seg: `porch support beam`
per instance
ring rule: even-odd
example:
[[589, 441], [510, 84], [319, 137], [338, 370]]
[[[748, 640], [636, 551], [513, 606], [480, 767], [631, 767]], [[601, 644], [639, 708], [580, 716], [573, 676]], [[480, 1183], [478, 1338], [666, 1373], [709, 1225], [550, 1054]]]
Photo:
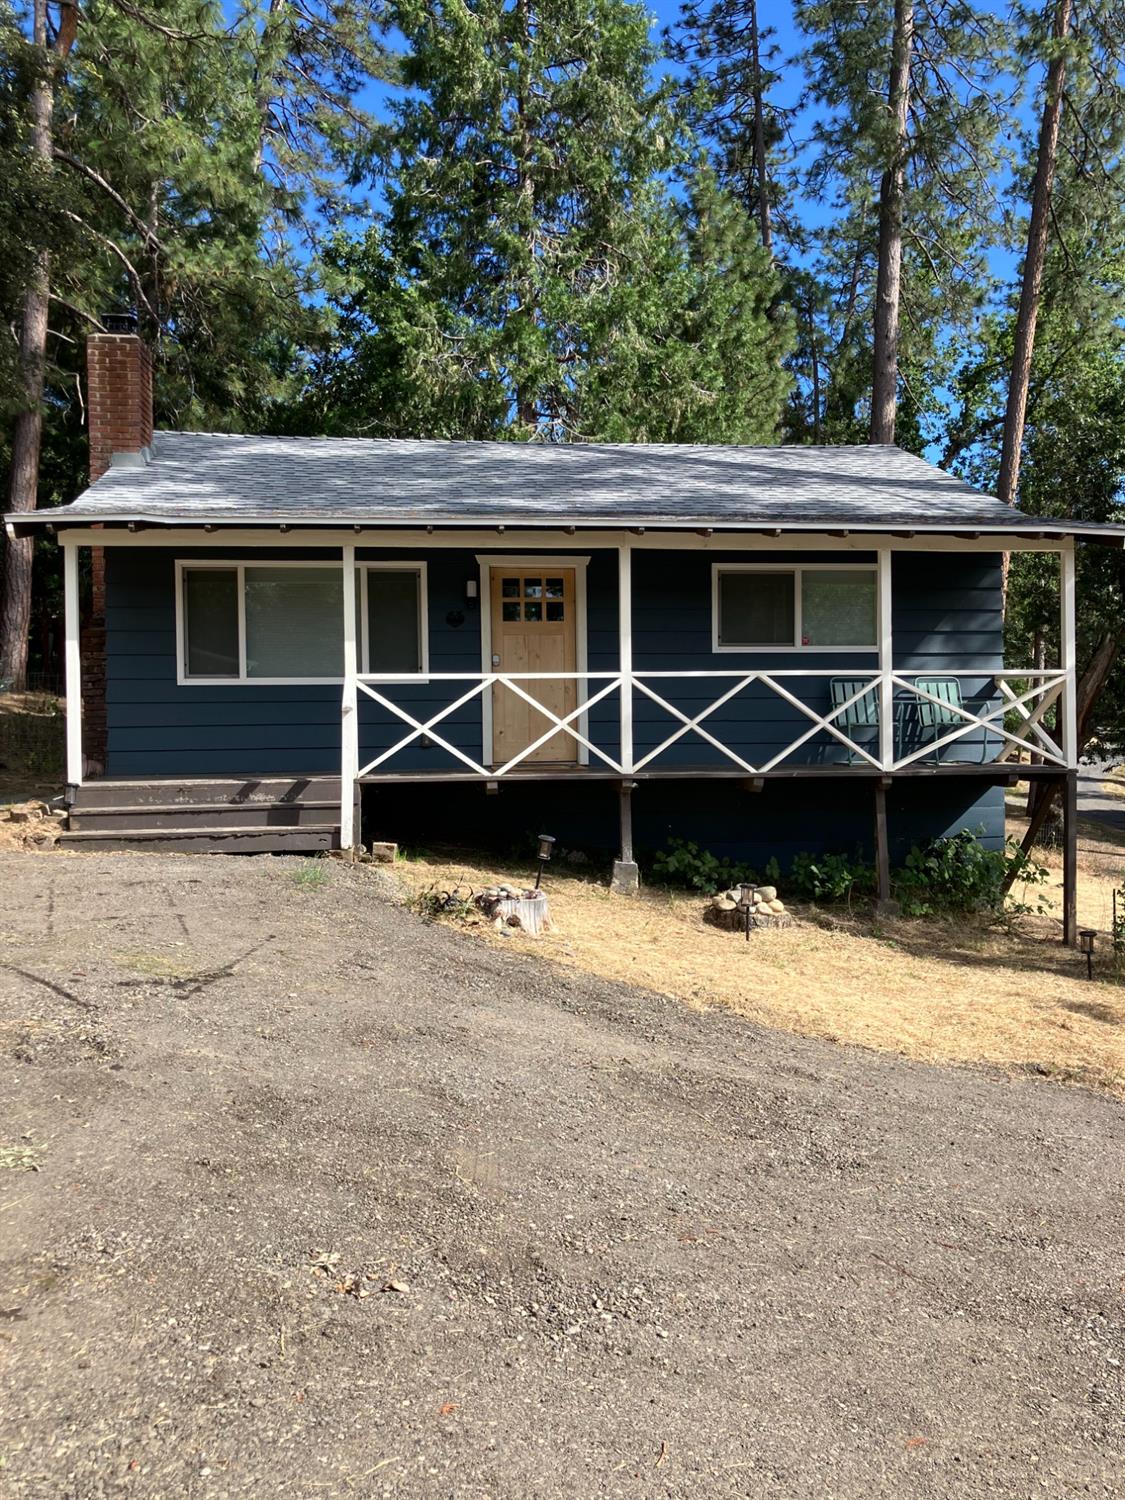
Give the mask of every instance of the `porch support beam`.
[[1063, 941], [1066, 946], [1075, 947], [1077, 938], [1077, 771], [1071, 768], [1066, 774], [1063, 783]]
[[619, 644], [619, 666], [621, 677], [620, 708], [620, 763], [623, 771], [629, 773], [633, 770], [634, 760], [633, 731], [633, 681], [632, 598], [632, 556], [631, 543], [625, 540], [618, 548]]
[[1060, 665], [1067, 677], [1061, 701], [1061, 731], [1062, 757], [1069, 770], [1076, 768], [1078, 760], [1077, 728], [1076, 611], [1076, 554], [1073, 546], [1060, 553]]
[[635, 860], [633, 838], [632, 794], [636, 784], [630, 780], [623, 780], [619, 785], [619, 856], [614, 862], [611, 880], [611, 889], [617, 893], [632, 894], [639, 890], [639, 869]]
[[356, 638], [357, 613], [356, 598], [355, 544], [349, 543], [342, 547], [343, 615], [343, 664], [344, 678], [341, 709], [341, 762], [340, 843], [343, 850], [352, 850], [358, 838], [355, 791], [359, 766], [358, 735], [357, 649]]
[[892, 554], [890, 548], [881, 548], [877, 557], [879, 645], [879, 662], [880, 672], [878, 706], [879, 761], [884, 772], [890, 770], [895, 758], [893, 656], [892, 607], [893, 602], [892, 579]]
[[883, 914], [890, 914], [892, 909], [891, 895], [889, 847], [886, 802], [886, 789], [889, 778], [880, 778], [874, 785], [873, 793], [874, 805], [874, 841], [875, 847], [877, 911]]
[[66, 539], [63, 544], [64, 558], [65, 693], [66, 697], [66, 754], [68, 787], [80, 787], [83, 779], [81, 654], [80, 649], [80, 610], [78, 576], [78, 545]]

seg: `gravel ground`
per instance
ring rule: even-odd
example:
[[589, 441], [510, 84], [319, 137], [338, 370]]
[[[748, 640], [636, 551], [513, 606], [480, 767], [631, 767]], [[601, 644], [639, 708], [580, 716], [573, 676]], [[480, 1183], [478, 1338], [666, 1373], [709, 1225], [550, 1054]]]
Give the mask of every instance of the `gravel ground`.
[[219, 1497], [800, 1497], [1121, 1496], [1124, 1487], [1125, 1109], [1108, 1098], [1038, 1080], [921, 1065], [789, 1037], [506, 953], [406, 914], [371, 869], [261, 858], [0, 855], [0, 1492], [6, 1500]]

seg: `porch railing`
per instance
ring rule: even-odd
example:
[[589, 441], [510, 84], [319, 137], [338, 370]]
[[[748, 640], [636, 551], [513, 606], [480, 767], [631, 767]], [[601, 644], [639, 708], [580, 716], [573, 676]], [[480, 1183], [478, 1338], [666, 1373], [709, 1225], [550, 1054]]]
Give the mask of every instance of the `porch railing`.
[[[989, 671], [980, 669], [921, 673], [819, 669], [518, 673], [360, 674], [344, 686], [344, 780], [402, 771], [402, 754], [420, 742], [439, 748], [481, 780], [496, 781], [511, 775], [560, 733], [569, 737], [592, 762], [622, 776], [661, 770], [670, 749], [693, 736], [748, 775], [766, 774], [791, 761], [820, 734], [844, 749], [849, 762], [887, 775], [935, 757], [972, 736], [981, 736], [975, 764], [1001, 764], [1023, 751], [1063, 771], [1074, 764], [1073, 736], [1066, 731], [1074, 677], [1064, 669]], [[481, 699], [481, 723], [488, 721], [487, 694], [510, 693], [544, 718], [548, 728], [506, 760], [492, 766], [450, 737], [448, 720], [459, 711]], [[753, 688], [757, 701], [737, 720], [740, 729], [765, 721], [764, 706], [778, 706], [807, 721], [787, 744], [755, 759], [745, 753], [745, 745], [724, 739], [735, 726], [716, 719], [717, 713]], [[348, 707], [359, 694], [405, 726], [405, 733], [360, 764], [360, 714]], [[637, 747], [633, 717], [643, 699], [675, 723], [670, 733]], [[576, 706], [556, 712], [531, 690], [536, 683], [574, 683]], [[832, 678], [848, 682], [848, 695], [825, 709], [803, 698], [802, 687], [814, 686], [822, 703]], [[421, 687], [448, 702], [403, 705], [400, 689]], [[617, 705], [616, 718], [593, 728], [589, 715], [602, 704]], [[936, 678], [962, 684], [967, 691], [938, 695], [931, 687]], [[694, 698], [685, 708], [674, 701], [674, 684], [687, 684]], [[713, 684], [719, 691], [699, 708], [695, 695], [702, 684]], [[859, 713], [858, 706], [873, 696], [876, 711]], [[1057, 728], [1052, 734], [1045, 717], [1054, 709]], [[475, 743], [482, 743], [481, 725], [471, 730]]]

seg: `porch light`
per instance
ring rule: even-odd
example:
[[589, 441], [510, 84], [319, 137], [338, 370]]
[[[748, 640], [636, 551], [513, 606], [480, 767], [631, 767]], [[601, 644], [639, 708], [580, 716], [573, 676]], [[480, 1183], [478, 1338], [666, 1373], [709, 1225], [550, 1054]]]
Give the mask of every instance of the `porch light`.
[[555, 837], [544, 834], [539, 834], [537, 856], [539, 867], [535, 884], [535, 889], [539, 890], [545, 865], [551, 860], [553, 847], [556, 842]]
[[1093, 963], [1094, 947], [1096, 936], [1096, 929], [1080, 929], [1078, 933], [1080, 948], [1086, 959], [1088, 980], [1093, 980]]

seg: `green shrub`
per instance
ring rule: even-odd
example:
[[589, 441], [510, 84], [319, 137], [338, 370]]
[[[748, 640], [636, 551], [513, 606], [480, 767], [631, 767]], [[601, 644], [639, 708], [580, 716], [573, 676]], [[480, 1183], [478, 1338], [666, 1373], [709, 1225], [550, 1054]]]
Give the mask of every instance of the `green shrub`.
[[1025, 886], [1042, 886], [1048, 879], [1048, 870], [1031, 859], [1014, 840], [1008, 839], [1003, 850], [986, 850], [972, 831], [962, 830], [955, 834], [934, 840], [922, 848], [915, 846], [894, 878], [893, 889], [905, 916], [923, 916], [946, 912], [976, 913], [996, 915], [1048, 910], [1045, 897], [1033, 906], [1019, 900], [1005, 899], [1005, 886], [1011, 872]]
[[[655, 854], [652, 866], [652, 875], [657, 882], [670, 886], [696, 890], [708, 894], [735, 886], [744, 882], [754, 882], [757, 878], [756, 871], [747, 865], [720, 858], [693, 842], [673, 837], [668, 840], [668, 848]], [[776, 871], [776, 862], [771, 860], [771, 865]], [[766, 878], [770, 878], [768, 866]]]
[[800, 853], [794, 857], [789, 877], [788, 889], [792, 896], [815, 902], [850, 902], [855, 896], [868, 894], [874, 890], [875, 874], [873, 867], [866, 865], [858, 853], [853, 861], [839, 853], [814, 854]]

